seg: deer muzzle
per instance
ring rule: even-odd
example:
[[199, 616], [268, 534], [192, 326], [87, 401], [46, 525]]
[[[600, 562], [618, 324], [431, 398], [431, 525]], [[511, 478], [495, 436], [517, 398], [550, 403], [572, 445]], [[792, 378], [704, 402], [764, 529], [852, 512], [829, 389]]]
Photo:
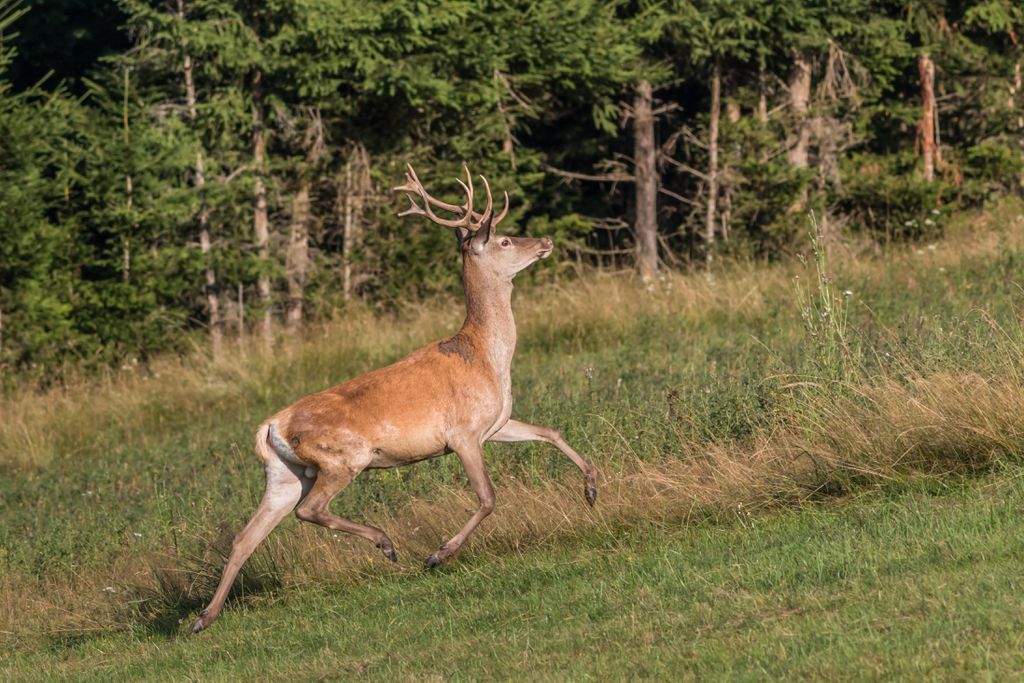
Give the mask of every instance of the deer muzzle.
[[549, 238], [540, 238], [541, 247], [538, 253], [538, 257], [541, 259], [548, 257], [552, 253], [553, 249], [553, 241]]

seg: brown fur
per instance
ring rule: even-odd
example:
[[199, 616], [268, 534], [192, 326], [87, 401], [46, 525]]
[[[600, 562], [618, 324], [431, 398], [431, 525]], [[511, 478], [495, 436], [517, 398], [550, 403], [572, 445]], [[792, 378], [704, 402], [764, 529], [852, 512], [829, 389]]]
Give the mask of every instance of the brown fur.
[[382, 530], [339, 518], [328, 511], [329, 501], [364, 469], [401, 466], [455, 451], [479, 500], [479, 508], [462, 529], [427, 560], [432, 567], [454, 554], [495, 504], [495, 496], [482, 456], [482, 444], [489, 439], [500, 441], [544, 440], [557, 446], [584, 471], [586, 500], [594, 503], [596, 470], [567, 445], [556, 430], [511, 420], [511, 362], [517, 339], [511, 304], [513, 276], [552, 251], [551, 239], [495, 236], [489, 207], [484, 214], [466, 213], [478, 220], [476, 233], [461, 233], [467, 314], [462, 328], [453, 337], [422, 347], [396, 363], [303, 398], [270, 417], [258, 428], [256, 450], [265, 464], [268, 485], [258, 511], [236, 539], [224, 575], [210, 604], [193, 625], [193, 631], [202, 630], [217, 618], [241, 564], [270, 531], [292, 508], [300, 519], [367, 538], [395, 561], [394, 545]]
[[438, 348], [440, 352], [447, 355], [456, 354], [460, 356], [466, 363], [471, 363], [473, 359], [473, 353], [471, 340], [460, 333], [438, 343]]

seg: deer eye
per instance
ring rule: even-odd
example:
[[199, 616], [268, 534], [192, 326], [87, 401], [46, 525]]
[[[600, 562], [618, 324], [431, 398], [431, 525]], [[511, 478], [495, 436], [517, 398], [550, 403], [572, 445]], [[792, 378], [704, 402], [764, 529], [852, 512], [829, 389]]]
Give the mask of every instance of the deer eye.
[[500, 243], [502, 247], [507, 247], [511, 245], [511, 241], [509, 239], [505, 238]]

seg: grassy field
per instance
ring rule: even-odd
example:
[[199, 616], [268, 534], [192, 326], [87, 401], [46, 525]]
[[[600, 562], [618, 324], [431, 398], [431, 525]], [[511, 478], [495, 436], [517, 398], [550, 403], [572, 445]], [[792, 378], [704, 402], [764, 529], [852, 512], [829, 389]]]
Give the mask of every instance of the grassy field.
[[1020, 512], [1024, 499], [1024, 470], [1013, 468], [969, 483], [919, 481], [894, 492], [876, 492], [846, 503], [803, 508], [728, 526], [704, 524], [687, 527], [640, 524], [550, 547], [460, 562], [450, 569], [407, 576], [369, 576], [358, 585], [313, 585], [249, 598], [201, 637], [180, 636], [174, 622], [93, 636], [68, 637], [41, 651], [15, 655], [0, 665], [4, 679], [165, 680], [456, 679], [772, 679], [1013, 679], [1024, 675], [1024, 536], [1020, 532]]
[[1024, 326], [1024, 206], [1009, 203], [980, 216], [953, 219], [947, 240], [867, 255], [848, 248], [819, 259], [812, 246], [782, 265], [724, 264], [707, 273], [669, 276], [645, 289], [624, 276], [595, 274], [553, 285], [520, 287], [514, 302], [521, 332], [514, 374], [517, 418], [552, 424], [603, 470], [598, 506], [587, 509], [577, 471], [555, 450], [537, 445], [489, 445], [487, 459], [498, 489], [498, 507], [452, 564], [434, 575], [422, 571], [423, 558], [466, 519], [473, 501], [454, 457], [362, 476], [338, 497], [334, 510], [382, 526], [397, 544], [399, 564], [385, 563], [368, 544], [288, 520], [250, 560], [222, 620], [210, 632], [188, 639], [184, 627], [211, 592], [233, 534], [256, 506], [263, 476], [249, 446], [253, 427], [269, 413], [304, 394], [381, 365], [456, 329], [462, 318], [461, 302], [439, 302], [385, 316], [353, 310], [268, 357], [247, 350], [216, 366], [196, 356], [125, 368], [52, 391], [8, 396], [0, 402], [0, 636], [4, 678], [215, 677], [372, 676], [510, 677], [663, 676], [679, 671], [697, 676], [808, 674], [871, 678], [890, 674], [1006, 677], [1021, 673], [1019, 571], [1022, 543], [1013, 512], [1020, 509], [1024, 438]]

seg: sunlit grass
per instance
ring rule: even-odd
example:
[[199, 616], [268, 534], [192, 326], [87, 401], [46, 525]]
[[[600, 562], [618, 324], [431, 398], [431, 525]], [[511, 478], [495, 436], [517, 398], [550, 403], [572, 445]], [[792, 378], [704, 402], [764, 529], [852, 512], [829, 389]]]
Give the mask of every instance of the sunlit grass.
[[[551, 447], [533, 444], [488, 446], [488, 462], [498, 487], [498, 508], [456, 560], [457, 565], [574, 543], [646, 521], [672, 527], [706, 521], [729, 525], [769, 511], [931, 476], [973, 473], [1019, 459], [1024, 445], [1021, 306], [1024, 277], [1024, 209], [1010, 203], [979, 220], [965, 221], [944, 241], [874, 255], [835, 248], [821, 264], [725, 264], [710, 273], [670, 274], [646, 288], [622, 273], [517, 288], [514, 301], [520, 333], [514, 375], [517, 417], [555, 426], [603, 472], [598, 507], [587, 509], [576, 469]], [[0, 637], [32, 650], [56, 638], [120, 630], [132, 633], [181, 617], [209, 595], [232, 535], [251, 513], [261, 492], [262, 473], [250, 450], [252, 429], [267, 415], [303, 395], [382, 365], [455, 330], [463, 319], [462, 303], [455, 300], [418, 305], [385, 317], [359, 308], [280, 346], [273, 356], [246, 349], [215, 365], [199, 353], [74, 382], [64, 389], [7, 396], [0, 407]], [[337, 498], [336, 511], [383, 526], [399, 546], [400, 565], [385, 564], [367, 544], [289, 520], [253, 557], [242, 576], [249, 596], [274, 588], [361, 582], [376, 576], [418, 576], [423, 558], [465, 521], [474, 503], [454, 457], [406, 468], [365, 474]], [[818, 316], [826, 303], [843, 309], [843, 362], [835, 364], [835, 339]]]
[[0, 656], [0, 675], [6, 680], [178, 680], [379, 679], [535, 680], [628, 679], [685, 680], [787, 679], [838, 680], [1010, 680], [1024, 674], [1020, 652], [1024, 602], [1019, 568], [1024, 551], [1018, 513], [1024, 500], [1024, 471], [1014, 467], [972, 481], [920, 479], [895, 492], [874, 492], [839, 505], [784, 509], [777, 514], [737, 517], [737, 523], [677, 525], [651, 520], [539, 547], [477, 557], [439, 571], [373, 572], [356, 581], [311, 583], [253, 596], [228, 610], [215, 627], [194, 638], [181, 633], [175, 614], [123, 632], [68, 634], [49, 650], [27, 649]]

